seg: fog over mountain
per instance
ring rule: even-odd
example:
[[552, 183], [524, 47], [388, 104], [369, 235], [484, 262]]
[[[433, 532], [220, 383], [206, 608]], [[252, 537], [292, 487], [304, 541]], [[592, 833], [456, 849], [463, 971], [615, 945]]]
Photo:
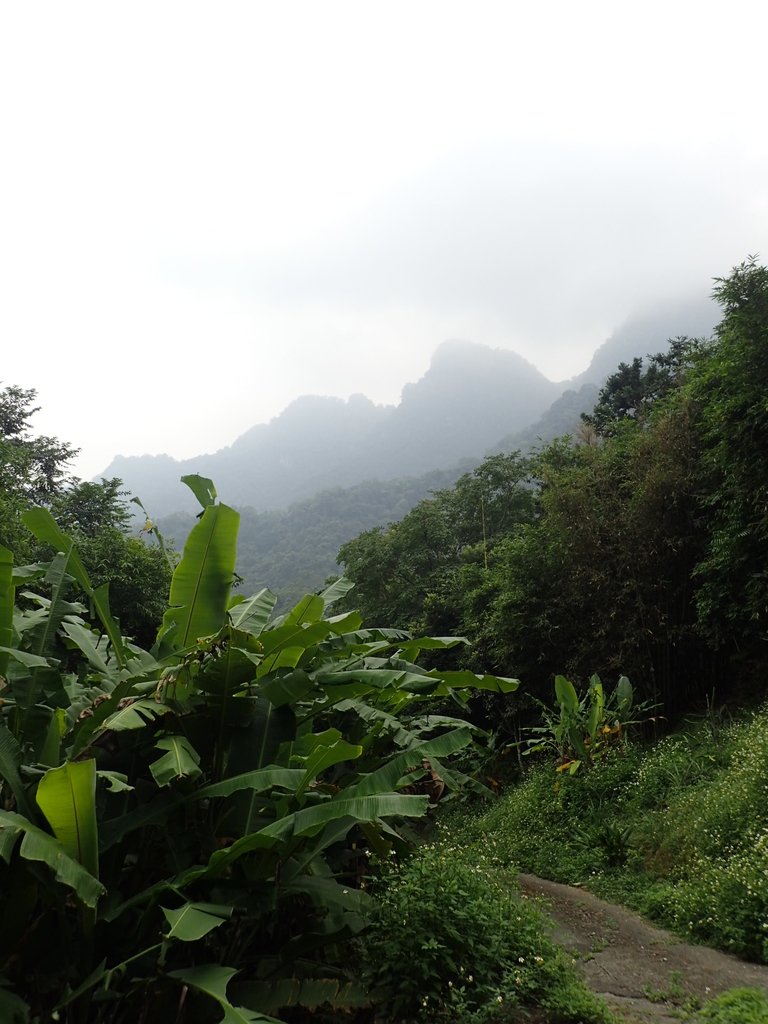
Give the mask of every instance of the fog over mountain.
[[376, 405], [360, 393], [347, 399], [307, 394], [297, 399], [269, 423], [254, 425], [226, 448], [180, 461], [167, 455], [117, 456], [100, 476], [121, 478], [154, 516], [195, 509], [195, 500], [179, 482], [182, 475], [197, 473], [214, 479], [221, 501], [262, 511], [283, 508], [328, 488], [351, 487], [364, 481], [413, 477], [480, 459], [491, 449], [527, 446], [572, 430], [581, 412], [591, 410], [601, 381], [623, 361], [663, 349], [668, 338], [680, 334], [709, 335], [718, 315], [711, 301], [699, 299], [668, 305], [633, 317], [598, 348], [588, 369], [573, 380], [553, 383], [516, 353], [461, 340], [446, 341], [434, 352], [429, 369], [418, 381], [404, 385], [399, 405]]

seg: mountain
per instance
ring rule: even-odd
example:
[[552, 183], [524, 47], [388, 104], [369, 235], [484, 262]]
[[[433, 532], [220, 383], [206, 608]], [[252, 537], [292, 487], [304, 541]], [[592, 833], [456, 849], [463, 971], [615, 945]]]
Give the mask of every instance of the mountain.
[[361, 394], [344, 399], [309, 395], [298, 398], [269, 423], [256, 425], [220, 451], [180, 461], [165, 455], [115, 458], [101, 476], [121, 478], [129, 491], [139, 496], [153, 517], [197, 510], [196, 502], [178, 478], [194, 472], [214, 479], [220, 499], [230, 504], [263, 511], [285, 508], [330, 488], [352, 488], [365, 481], [416, 478], [436, 470], [449, 470], [464, 460], [479, 461], [487, 452], [531, 447], [576, 429], [580, 413], [591, 411], [602, 383], [620, 362], [664, 349], [669, 337], [710, 335], [718, 314], [717, 306], [702, 297], [659, 306], [630, 318], [598, 348], [586, 372], [568, 381], [554, 384], [518, 354], [465, 341], [447, 341], [435, 351], [429, 369], [420, 380], [405, 385], [398, 406], [378, 406]]
[[607, 377], [615, 371], [621, 362], [631, 362], [633, 358], [656, 354], [667, 349], [669, 340], [679, 336], [696, 337], [710, 337], [721, 316], [721, 310], [712, 298], [699, 295], [681, 300], [660, 304], [651, 309], [637, 313], [627, 319], [596, 351], [587, 370], [563, 385], [568, 388], [577, 389], [587, 383], [601, 386]]
[[100, 476], [121, 478], [129, 491], [139, 496], [154, 518], [178, 511], [196, 511], [195, 501], [178, 482], [182, 475], [197, 473], [214, 479], [221, 500], [237, 506], [250, 506], [261, 511], [285, 507], [331, 487], [351, 487], [363, 481], [419, 476], [434, 470], [451, 468], [464, 459], [477, 459], [500, 438], [540, 417], [562, 390], [516, 353], [461, 341], [448, 341], [437, 349], [427, 372], [419, 381], [405, 386], [398, 406], [377, 406], [360, 394], [346, 400], [317, 396], [301, 396], [268, 424], [254, 426], [224, 450], [178, 461], [166, 455], [133, 457], [117, 456]]
[[[164, 502], [179, 510], [187, 489], [177, 483], [181, 473], [198, 472], [212, 476], [223, 499], [241, 506], [237, 571], [243, 579], [242, 593], [252, 593], [266, 584], [278, 594], [283, 609], [305, 593], [319, 588], [327, 576], [337, 571], [336, 558], [340, 546], [364, 530], [398, 520], [431, 491], [452, 486], [461, 474], [472, 469], [486, 453], [517, 450], [525, 452], [578, 428], [581, 413], [592, 411], [606, 377], [623, 361], [664, 350], [671, 335], [708, 336], [718, 315], [715, 306], [702, 300], [646, 313], [627, 321], [597, 351], [587, 371], [573, 379], [554, 386], [517, 355], [463, 342], [447, 342], [436, 351], [429, 371], [419, 382], [405, 386], [399, 407], [377, 407], [360, 395], [348, 400], [307, 396], [297, 400], [269, 424], [253, 427], [226, 450], [182, 463], [165, 456], [115, 460], [106, 473], [131, 480], [126, 470], [134, 465], [142, 468], [142, 498], [155, 515]], [[160, 530], [180, 551], [198, 508], [190, 496], [186, 509], [159, 519]], [[248, 506], [254, 479], [258, 480], [261, 511]], [[292, 502], [289, 496], [303, 490], [312, 490]], [[285, 506], [269, 508], [264, 502], [268, 498]], [[432, 462], [443, 460], [445, 468], [431, 469]], [[335, 472], [331, 485], [321, 483]]]
[[529, 451], [578, 429], [582, 412], [590, 413], [597, 402], [603, 384], [622, 362], [631, 363], [635, 357], [645, 357], [666, 350], [670, 339], [683, 335], [690, 337], [710, 337], [720, 317], [720, 309], [713, 300], [700, 296], [677, 302], [664, 304], [628, 318], [596, 351], [587, 369], [581, 374], [561, 384], [562, 392], [542, 416], [522, 429], [506, 435], [492, 450], [497, 451]]

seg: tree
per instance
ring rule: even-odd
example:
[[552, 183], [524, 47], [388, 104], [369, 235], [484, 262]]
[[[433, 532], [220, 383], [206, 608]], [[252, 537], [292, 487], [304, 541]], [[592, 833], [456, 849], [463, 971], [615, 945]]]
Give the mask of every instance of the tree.
[[688, 391], [697, 408], [703, 449], [702, 468], [705, 484], [702, 503], [710, 523], [707, 553], [695, 571], [699, 586], [697, 601], [703, 630], [717, 645], [734, 641], [742, 647], [763, 643], [768, 622], [768, 400], [768, 269], [757, 264], [756, 257], [751, 257], [725, 278], [717, 278], [713, 295], [723, 307], [724, 318], [716, 330], [716, 341], [691, 376]]
[[591, 414], [582, 413], [581, 418], [584, 423], [591, 426], [603, 436], [614, 436], [621, 421], [628, 419], [644, 422], [655, 405], [680, 386], [688, 369], [695, 363], [704, 346], [702, 341], [682, 336], [670, 341], [667, 350], [648, 357], [648, 364], [644, 367], [642, 358], [637, 357], [629, 364], [622, 362], [615, 373], [609, 376], [599, 394], [598, 400]]
[[[29, 562], [52, 557], [50, 546], [36, 542], [22, 522], [22, 516], [30, 507], [39, 506], [50, 508], [66, 531], [72, 534], [78, 544], [83, 562], [97, 586], [110, 583], [112, 602], [125, 633], [142, 643], [151, 643], [157, 619], [163, 612], [171, 569], [160, 551], [126, 535], [131, 517], [126, 505], [122, 482], [117, 478], [96, 483], [80, 481], [68, 474], [67, 465], [78, 452], [73, 446], [48, 436], [34, 436], [30, 422], [38, 409], [34, 404], [35, 390], [9, 386], [0, 391], [0, 544], [14, 551], [18, 561]], [[86, 595], [74, 591], [72, 596], [81, 599]]]
[[36, 395], [35, 390], [9, 386], [0, 390], [0, 544], [13, 549], [19, 558], [26, 560], [33, 558], [34, 546], [30, 536], [21, 523], [21, 514], [32, 504], [45, 504], [63, 489], [68, 481], [67, 466], [78, 450], [53, 437], [33, 435], [30, 421], [39, 408], [33, 405]]
[[462, 581], [465, 571], [474, 578], [476, 566], [487, 573], [494, 546], [519, 524], [532, 518], [535, 498], [528, 477], [528, 463], [517, 453], [492, 455], [471, 473], [464, 474], [452, 489], [443, 489], [418, 503], [400, 522], [370, 530], [344, 545], [338, 555], [347, 575], [355, 584], [355, 604], [373, 621], [389, 621], [404, 628], [450, 633], [463, 630], [462, 593], [467, 580]]
[[[125, 491], [119, 478], [103, 479], [99, 483], [78, 481], [56, 495], [50, 503], [51, 510], [61, 527], [75, 539], [84, 564], [95, 586], [109, 583], [111, 604], [119, 618], [122, 631], [141, 645], [151, 646], [158, 622], [164, 611], [173, 566], [168, 561], [160, 549], [127, 534], [131, 516], [127, 508]], [[43, 546], [38, 552], [39, 557], [50, 557], [52, 552]]]

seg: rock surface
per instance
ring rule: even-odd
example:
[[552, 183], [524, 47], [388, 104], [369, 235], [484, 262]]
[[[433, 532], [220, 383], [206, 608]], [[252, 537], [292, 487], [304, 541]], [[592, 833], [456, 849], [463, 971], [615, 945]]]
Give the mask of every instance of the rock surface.
[[573, 955], [577, 966], [590, 988], [601, 995], [611, 1007], [633, 1024], [679, 1024], [681, 1009], [690, 1009], [728, 989], [739, 987], [763, 988], [768, 993], [768, 966], [747, 963], [727, 954], [702, 946], [693, 946], [668, 932], [652, 925], [630, 910], [608, 903], [581, 889], [522, 873], [519, 878], [523, 895], [542, 900], [542, 908], [554, 922], [553, 938]]

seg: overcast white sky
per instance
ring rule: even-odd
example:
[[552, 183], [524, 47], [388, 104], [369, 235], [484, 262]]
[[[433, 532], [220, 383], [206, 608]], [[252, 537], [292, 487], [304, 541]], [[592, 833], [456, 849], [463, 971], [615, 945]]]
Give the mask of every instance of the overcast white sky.
[[627, 315], [653, 300], [709, 289], [711, 279], [755, 251], [768, 259], [768, 134], [765, 130], [767, 4], [759, 0], [723, 2], [555, 2], [402, 0], [86, 3], [5, 3], [0, 10], [0, 380], [39, 390], [37, 427], [83, 448], [75, 470], [88, 477], [104, 469], [114, 454], [168, 453], [182, 457], [222, 447], [254, 423], [267, 421], [300, 393], [367, 394], [377, 402], [396, 402], [403, 384], [424, 374], [435, 346], [448, 337], [461, 337], [518, 351], [555, 380], [584, 370], [593, 351]]

